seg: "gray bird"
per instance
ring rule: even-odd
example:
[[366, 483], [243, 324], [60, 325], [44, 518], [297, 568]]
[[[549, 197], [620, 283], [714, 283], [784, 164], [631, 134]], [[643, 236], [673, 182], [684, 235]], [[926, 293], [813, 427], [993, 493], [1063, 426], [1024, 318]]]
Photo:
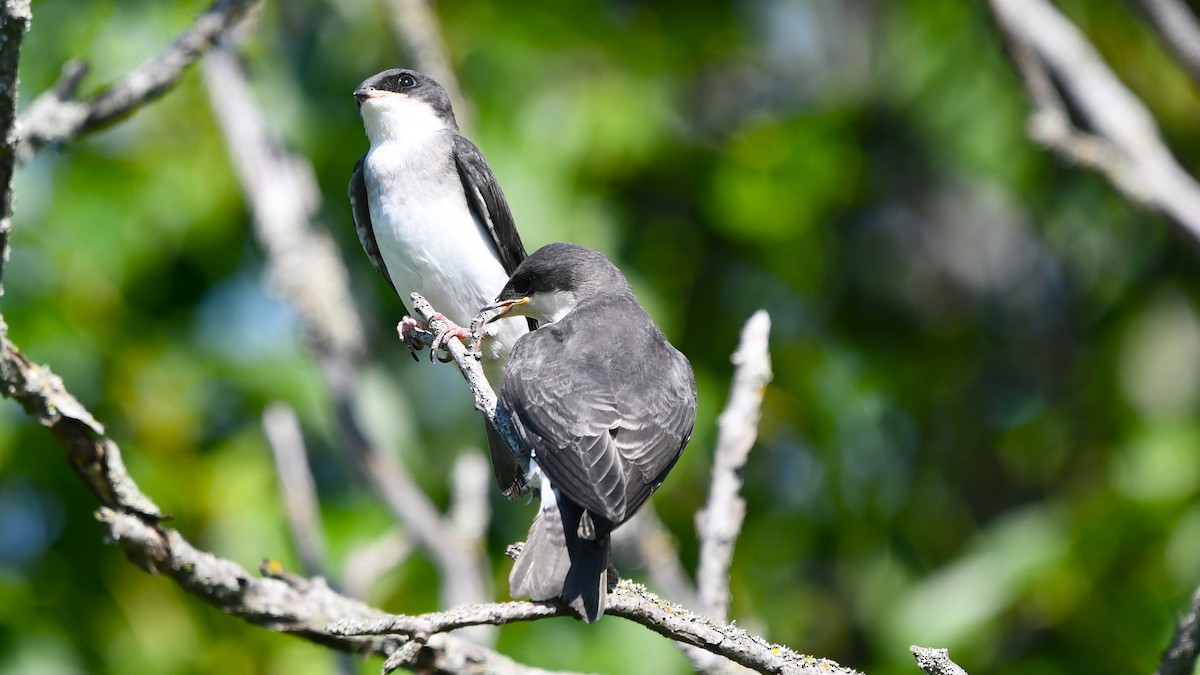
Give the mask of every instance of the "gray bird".
[[536, 600], [562, 598], [589, 623], [603, 615], [606, 605], [611, 532], [634, 515], [663, 481], [690, 439], [696, 415], [696, 386], [689, 360], [669, 343], [640, 304], [622, 273], [599, 252], [579, 245], [557, 242], [535, 252], [517, 268], [489, 310], [535, 318], [542, 326], [519, 340], [504, 371], [499, 398], [525, 446], [520, 452], [528, 483], [540, 496], [540, 507], [509, 579], [512, 597], [530, 596]]
[[[455, 325], [449, 333], [464, 338], [468, 333], [459, 327], [473, 319], [479, 307], [491, 301], [526, 255], [501, 188], [479, 149], [460, 134], [448, 96], [436, 81], [413, 70], [391, 69], [364, 80], [354, 92], [370, 144], [370, 149], [355, 165], [348, 191], [358, 238], [373, 265], [403, 301], [417, 291]], [[489, 327], [489, 339], [482, 344], [482, 367], [490, 381], [498, 384], [513, 346], [532, 327], [523, 319], [509, 319]], [[493, 468], [502, 491], [511, 497], [522, 480], [517, 463], [489, 424], [488, 437]], [[406, 315], [399, 327], [411, 350], [413, 334], [422, 330], [420, 323]]]

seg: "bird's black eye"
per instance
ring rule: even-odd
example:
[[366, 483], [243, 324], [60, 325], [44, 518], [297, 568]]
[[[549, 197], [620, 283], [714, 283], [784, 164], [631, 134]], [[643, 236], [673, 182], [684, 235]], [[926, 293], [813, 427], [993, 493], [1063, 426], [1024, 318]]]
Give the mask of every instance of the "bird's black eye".
[[512, 279], [512, 290], [520, 296], [528, 296], [532, 289], [533, 278], [529, 275], [520, 275]]
[[407, 74], [405, 74], [400, 76], [398, 83], [399, 87], [404, 89], [411, 88], [416, 86], [416, 81], [414, 77]]

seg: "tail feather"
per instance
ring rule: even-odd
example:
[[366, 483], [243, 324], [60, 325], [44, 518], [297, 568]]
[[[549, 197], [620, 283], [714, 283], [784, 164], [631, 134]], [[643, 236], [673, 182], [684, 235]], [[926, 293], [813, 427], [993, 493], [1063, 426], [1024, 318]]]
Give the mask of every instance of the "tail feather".
[[607, 604], [608, 568], [610, 557], [610, 537], [604, 536], [597, 540], [591, 541], [575, 538], [577, 555], [572, 551], [572, 563], [566, 577], [561, 596], [563, 600], [579, 613], [585, 622], [591, 623], [603, 615]]
[[509, 578], [510, 593], [514, 597], [528, 596], [535, 600], [547, 600], [561, 597], [571, 563], [565, 538], [557, 508], [550, 510], [543, 508], [537, 513], [521, 553], [515, 562]]
[[552, 490], [543, 490], [542, 503], [523, 548], [514, 565], [509, 578], [510, 592], [513, 597], [528, 596], [535, 600], [561, 599], [573, 608], [585, 622], [591, 623], [603, 615], [607, 602], [608, 567], [610, 556], [609, 526], [596, 540], [580, 539], [577, 531], [584, 510], [566, 500], [559, 504]]

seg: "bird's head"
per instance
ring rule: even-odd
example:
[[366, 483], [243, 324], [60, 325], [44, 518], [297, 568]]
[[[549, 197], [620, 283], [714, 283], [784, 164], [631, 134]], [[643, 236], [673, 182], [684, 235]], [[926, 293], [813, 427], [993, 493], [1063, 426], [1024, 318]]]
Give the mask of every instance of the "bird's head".
[[511, 315], [528, 316], [542, 323], [551, 323], [560, 320], [574, 309], [580, 302], [605, 294], [625, 292], [630, 289], [622, 273], [601, 253], [580, 245], [568, 243], [554, 243], [539, 249], [519, 265], [492, 305], [484, 308], [483, 312], [494, 312], [487, 322]]
[[434, 80], [416, 71], [407, 69], [390, 69], [372, 76], [363, 81], [354, 92], [367, 134], [372, 144], [395, 138], [420, 139], [447, 129], [458, 129], [449, 98], [444, 89]]

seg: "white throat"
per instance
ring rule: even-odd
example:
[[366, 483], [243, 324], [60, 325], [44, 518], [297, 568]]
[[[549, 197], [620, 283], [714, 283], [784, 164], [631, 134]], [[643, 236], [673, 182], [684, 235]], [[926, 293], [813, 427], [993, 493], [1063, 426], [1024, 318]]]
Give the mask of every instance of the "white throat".
[[431, 106], [424, 102], [410, 97], [406, 94], [384, 93], [363, 101], [360, 108], [365, 130], [372, 147], [391, 141], [401, 141], [406, 145], [421, 146], [449, 128], [447, 121], [439, 117]]
[[577, 301], [576, 295], [568, 291], [552, 291], [537, 293], [531, 296], [524, 313], [542, 323], [553, 323], [558, 321], [575, 308]]

